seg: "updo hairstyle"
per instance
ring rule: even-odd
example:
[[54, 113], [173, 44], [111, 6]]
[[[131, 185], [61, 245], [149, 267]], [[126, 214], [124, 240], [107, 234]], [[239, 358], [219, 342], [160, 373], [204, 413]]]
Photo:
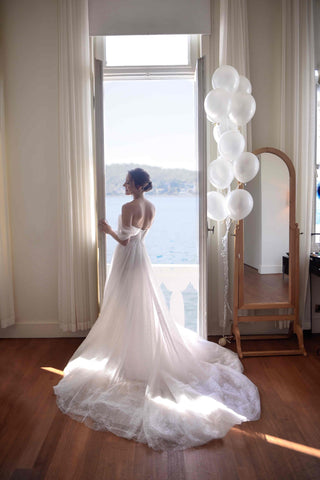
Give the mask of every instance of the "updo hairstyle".
[[153, 187], [149, 174], [143, 169], [141, 168], [137, 168], [133, 169], [128, 171], [128, 172], [134, 183], [136, 187], [137, 188], [142, 187], [143, 192], [147, 192], [151, 190]]

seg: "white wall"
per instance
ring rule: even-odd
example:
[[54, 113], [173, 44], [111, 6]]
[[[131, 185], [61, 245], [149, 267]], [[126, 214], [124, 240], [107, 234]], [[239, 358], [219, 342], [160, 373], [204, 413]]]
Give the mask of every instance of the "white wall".
[[256, 101], [256, 112], [252, 121], [253, 150], [267, 146], [279, 148], [280, 114], [280, 97], [281, 48], [281, 1], [277, 0], [247, 0], [248, 10], [249, 48], [250, 79], [253, 87], [253, 95]]
[[282, 273], [282, 257], [289, 249], [289, 176], [287, 166], [280, 158], [268, 153], [265, 153], [260, 156], [260, 169], [255, 179], [249, 182], [245, 187], [252, 195], [254, 202], [254, 206], [252, 211], [249, 216], [244, 219], [244, 263], [256, 269], [262, 274]]
[[104, 35], [106, 31], [110, 35], [127, 35], [170, 34], [209, 34], [211, 30], [210, 11], [210, 0], [172, 0], [168, 1], [150, 0], [124, 0], [118, 1], [116, 6], [115, 2], [103, 0], [89, 0], [89, 27], [90, 35]]
[[278, 157], [272, 154], [266, 153], [261, 155], [261, 262], [259, 266], [259, 273], [263, 274], [282, 273], [282, 256], [286, 254], [289, 250], [289, 173], [286, 164]]
[[16, 325], [0, 330], [0, 336], [46, 336], [62, 334], [57, 325], [57, 193], [58, 137], [58, 98], [57, 75], [58, 71], [57, 54], [57, 2], [53, 0], [3, 0], [2, 5], [3, 38], [5, 73], [6, 141], [9, 172], [9, 195], [12, 230]]
[[244, 263], [258, 270], [261, 263], [261, 247], [262, 243], [261, 232], [261, 167], [258, 173], [254, 179], [247, 184], [245, 188], [252, 196], [254, 203], [251, 213], [244, 219]]

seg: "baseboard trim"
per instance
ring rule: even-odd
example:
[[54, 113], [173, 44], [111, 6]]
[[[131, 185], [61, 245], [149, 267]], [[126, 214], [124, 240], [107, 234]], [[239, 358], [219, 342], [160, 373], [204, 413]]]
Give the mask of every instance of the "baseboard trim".
[[[11, 326], [4, 328], [0, 328], [0, 338], [59, 338], [86, 337], [89, 331], [89, 330], [74, 332], [65, 332], [60, 329], [59, 325], [55, 322], [38, 323], [34, 322], [35, 323], [17, 323]], [[243, 328], [243, 334], [270, 334], [287, 332], [287, 329], [281, 329], [274, 327], [272, 329], [270, 323], [267, 328], [263, 328], [252, 325], [250, 329]], [[208, 336], [223, 335], [223, 328], [218, 326], [209, 328]], [[320, 333], [320, 318], [313, 317], [313, 333]], [[225, 334], [230, 335], [228, 328]]]
[[0, 328], [0, 338], [55, 338], [66, 337], [64, 338], [73, 337], [86, 337], [90, 329], [81, 331], [73, 332], [66, 332], [60, 329], [58, 323], [54, 322], [37, 323], [37, 322], [29, 323], [17, 323], [8, 327], [4, 328]]
[[258, 269], [258, 272], [261, 274], [277, 274], [282, 273], [282, 265], [260, 265]]

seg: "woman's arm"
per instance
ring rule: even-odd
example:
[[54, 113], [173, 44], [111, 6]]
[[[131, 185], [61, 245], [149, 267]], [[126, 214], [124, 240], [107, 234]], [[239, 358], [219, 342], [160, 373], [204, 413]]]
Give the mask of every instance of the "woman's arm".
[[99, 220], [98, 224], [101, 230], [107, 234], [111, 235], [114, 239], [122, 245], [125, 246], [128, 244], [129, 240], [130, 239], [122, 240], [118, 237], [118, 236], [113, 230], [109, 224], [104, 220]]

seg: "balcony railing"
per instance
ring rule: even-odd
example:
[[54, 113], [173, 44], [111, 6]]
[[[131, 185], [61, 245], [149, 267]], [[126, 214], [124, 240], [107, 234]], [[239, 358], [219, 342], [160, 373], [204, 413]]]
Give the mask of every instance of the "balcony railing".
[[[176, 322], [192, 330], [196, 331], [198, 322], [198, 308], [199, 286], [199, 266], [196, 264], [153, 264], [154, 271], [159, 283], [163, 290], [167, 291], [169, 294], [165, 296], [167, 300], [169, 310], [172, 317]], [[109, 272], [110, 265], [108, 263], [107, 267]]]

